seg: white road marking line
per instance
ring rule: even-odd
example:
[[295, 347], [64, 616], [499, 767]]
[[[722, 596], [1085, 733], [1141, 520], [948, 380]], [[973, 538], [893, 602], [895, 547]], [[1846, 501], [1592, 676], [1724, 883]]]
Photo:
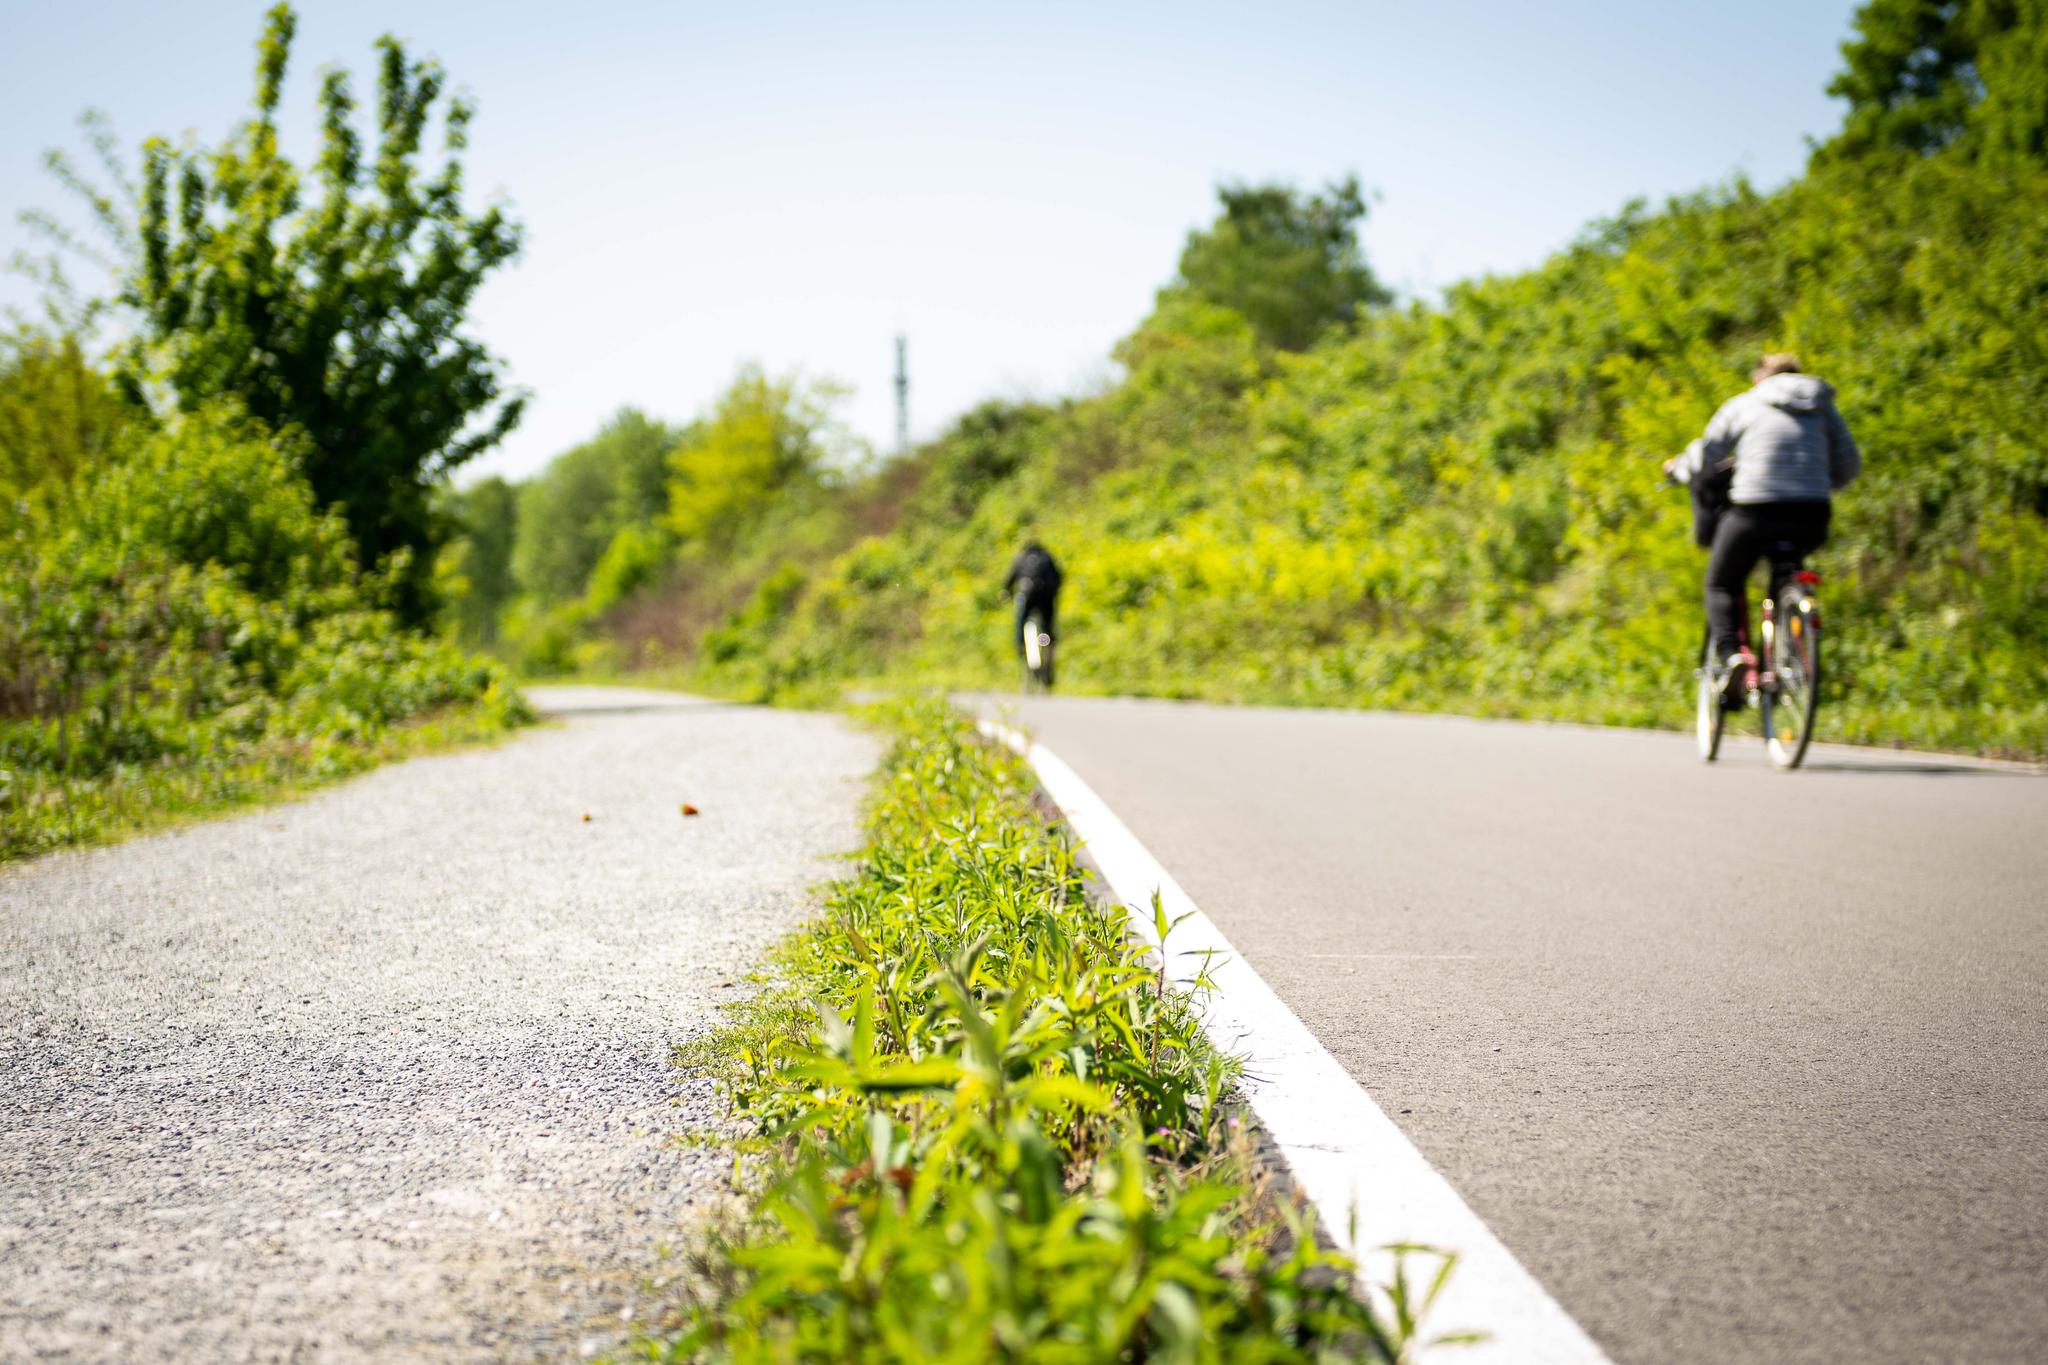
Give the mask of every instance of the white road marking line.
[[1217, 1045], [1246, 1056], [1246, 1096], [1338, 1246], [1357, 1259], [1368, 1282], [1386, 1282], [1395, 1266], [1388, 1242], [1418, 1243], [1458, 1253], [1459, 1264], [1424, 1326], [1424, 1333], [1482, 1331], [1487, 1343], [1429, 1353], [1433, 1358], [1479, 1365], [1608, 1365], [1606, 1357], [1248, 964], [1100, 797], [1063, 760], [1014, 729], [983, 719], [980, 732], [1023, 754], [1129, 914], [1134, 931], [1156, 947], [1149, 906], [1156, 891], [1170, 920], [1186, 917], [1172, 933], [1171, 974], [1184, 985], [1206, 966], [1217, 988], [1206, 997], [1205, 1025]]

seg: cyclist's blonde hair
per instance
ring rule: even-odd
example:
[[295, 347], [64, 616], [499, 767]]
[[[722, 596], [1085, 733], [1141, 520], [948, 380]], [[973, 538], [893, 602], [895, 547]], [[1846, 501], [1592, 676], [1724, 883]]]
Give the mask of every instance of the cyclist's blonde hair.
[[1766, 353], [1761, 358], [1752, 375], [1753, 382], [1760, 382], [1777, 374], [1802, 372], [1797, 356], [1789, 353]]

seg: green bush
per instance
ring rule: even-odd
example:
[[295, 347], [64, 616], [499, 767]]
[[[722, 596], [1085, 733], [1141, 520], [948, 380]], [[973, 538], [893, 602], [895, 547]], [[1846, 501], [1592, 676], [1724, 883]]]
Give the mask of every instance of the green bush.
[[654, 522], [667, 507], [668, 456], [686, 433], [628, 407], [615, 414], [593, 437], [556, 457], [543, 472], [519, 486], [509, 565], [518, 590], [547, 604], [581, 596], [596, 565], [622, 530]]
[[113, 383], [91, 364], [76, 336], [53, 336], [25, 326], [0, 336], [0, 499], [15, 499], [47, 484], [65, 484], [90, 474], [104, 461], [124, 428], [137, 416], [134, 407], [119, 395]]
[[393, 728], [441, 713], [463, 716], [455, 728], [487, 734], [521, 718], [521, 705], [496, 670], [447, 644], [401, 628], [385, 604], [400, 565], [369, 577], [358, 572], [340, 517], [318, 509], [297, 464], [297, 448], [241, 418], [211, 410], [187, 415], [159, 430], [132, 428], [89, 487], [49, 486], [17, 505], [0, 541], [0, 787], [0, 857], [35, 851], [147, 820], [152, 814], [242, 800], [265, 789], [352, 770], [387, 749]]
[[543, 608], [534, 598], [515, 598], [506, 611], [501, 630], [502, 643], [516, 669], [528, 677], [560, 676], [574, 671], [577, 646], [584, 641], [590, 616], [580, 600]]
[[602, 613], [623, 602], [634, 593], [657, 579], [672, 557], [672, 545], [657, 527], [644, 524], [629, 524], [618, 531], [592, 569], [584, 598], [586, 608], [593, 613]]

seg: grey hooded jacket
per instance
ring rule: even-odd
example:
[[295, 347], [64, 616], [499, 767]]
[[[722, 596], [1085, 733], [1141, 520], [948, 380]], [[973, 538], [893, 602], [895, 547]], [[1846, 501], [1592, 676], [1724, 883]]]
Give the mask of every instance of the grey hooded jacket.
[[1727, 401], [1714, 415], [1701, 438], [1690, 445], [1672, 472], [1677, 480], [1690, 483], [1704, 471], [1722, 470], [1734, 464], [1729, 500], [1739, 506], [1775, 502], [1825, 502], [1860, 473], [1861, 455], [1833, 400], [1832, 387], [1811, 375], [1781, 372]]

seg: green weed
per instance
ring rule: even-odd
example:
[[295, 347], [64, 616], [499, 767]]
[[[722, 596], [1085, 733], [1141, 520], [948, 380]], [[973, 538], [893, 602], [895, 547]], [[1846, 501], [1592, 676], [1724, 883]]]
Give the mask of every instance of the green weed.
[[741, 1361], [1400, 1360], [1418, 1341], [1416, 1294], [1380, 1315], [1352, 1292], [1349, 1263], [1316, 1244], [1310, 1217], [1262, 1190], [1228, 1094], [1235, 1063], [1208, 1044], [1190, 998], [1165, 988], [1155, 959], [1129, 935], [1120, 910], [1090, 900], [1070, 841], [1031, 809], [1029, 781], [1014, 757], [988, 748], [939, 702], [893, 708], [894, 741], [869, 812], [871, 840], [859, 871], [831, 887], [823, 917], [784, 948], [775, 987], [739, 1009], [733, 1029], [694, 1056], [719, 1074], [753, 1137], [741, 1164], [754, 1211], [700, 1250], [694, 1286], [670, 1335], [642, 1344], [647, 1359]]

